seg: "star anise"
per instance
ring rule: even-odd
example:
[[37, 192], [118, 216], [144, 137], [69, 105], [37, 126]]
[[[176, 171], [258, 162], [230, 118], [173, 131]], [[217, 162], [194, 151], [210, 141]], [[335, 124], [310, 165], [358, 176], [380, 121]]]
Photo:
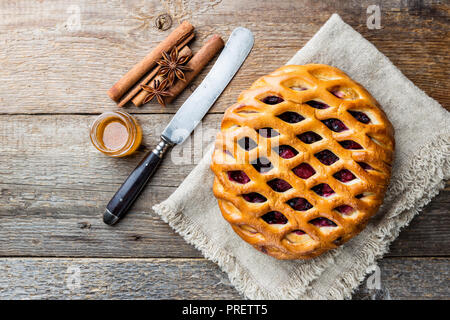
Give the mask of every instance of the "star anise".
[[167, 90], [169, 86], [169, 80], [165, 79], [162, 81], [155, 79], [153, 83], [153, 87], [151, 86], [145, 85], [141, 85], [141, 86], [143, 90], [148, 92], [150, 94], [144, 99], [143, 104], [144, 104], [150, 101], [154, 98], [156, 97], [157, 100], [160, 105], [165, 106], [164, 98], [162, 97], [168, 96], [172, 96], [172, 94]]
[[192, 69], [183, 65], [189, 60], [190, 56], [188, 55], [179, 57], [179, 53], [176, 45], [171, 51], [169, 55], [165, 52], [162, 53], [163, 58], [157, 62], [160, 67], [159, 75], [167, 77], [171, 86], [175, 82], [175, 77], [185, 82], [185, 76], [183, 71], [192, 71]]

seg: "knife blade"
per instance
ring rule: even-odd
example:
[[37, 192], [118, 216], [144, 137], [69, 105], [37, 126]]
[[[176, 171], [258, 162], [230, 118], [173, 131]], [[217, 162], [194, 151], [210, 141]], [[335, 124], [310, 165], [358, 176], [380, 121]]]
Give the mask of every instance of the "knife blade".
[[242, 27], [234, 29], [216, 62], [205, 78], [188, 99], [182, 105], [163, 132], [161, 136], [161, 140], [158, 144], [155, 149], [149, 152], [129, 176], [109, 202], [104, 213], [103, 220], [106, 224], [111, 225], [115, 224], [119, 219], [125, 216], [131, 206], [142, 191], [149, 180], [156, 170], [164, 155], [170, 148], [185, 141], [220, 95], [236, 73], [250, 52], [253, 46], [254, 39], [250, 30]]
[[231, 80], [244, 61], [253, 46], [253, 35], [248, 29], [241, 27], [237, 27], [232, 33], [226, 45], [213, 67], [204, 80], [188, 99], [184, 103], [177, 112], [163, 132], [162, 136], [172, 143], [177, 144], [181, 143], [188, 137], [210, 108]]

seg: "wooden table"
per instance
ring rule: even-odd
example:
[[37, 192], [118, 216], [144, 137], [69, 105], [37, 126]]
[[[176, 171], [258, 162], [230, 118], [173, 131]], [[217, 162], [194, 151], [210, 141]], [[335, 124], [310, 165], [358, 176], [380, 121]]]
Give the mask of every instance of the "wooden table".
[[[225, 109], [236, 100], [239, 92], [257, 78], [284, 64], [318, 30], [334, 11], [387, 55], [403, 73], [430, 96], [449, 109], [449, 5], [442, 1], [257, 1], [226, 0], [206, 1], [113, 1], [40, 0], [36, 1], [0, 1], [0, 135], [0, 298], [196, 298], [230, 299], [241, 298], [220, 270], [174, 232], [151, 209], [152, 205], [166, 199], [196, 164], [177, 165], [168, 157], [128, 216], [114, 228], [101, 222], [105, 205], [146, 151], [158, 141], [158, 134], [185, 99], [204, 77], [211, 65], [197, 79], [173, 104], [164, 109], [153, 103], [140, 108], [127, 108], [128, 112], [136, 115], [144, 130], [144, 146], [136, 155], [123, 159], [111, 159], [93, 149], [88, 137], [89, 126], [98, 114], [117, 107], [105, 94], [108, 88], [170, 32], [156, 29], [153, 22], [158, 15], [167, 12], [177, 21], [188, 19], [196, 26], [197, 38], [192, 48], [195, 52], [212, 33], [219, 33], [226, 39], [236, 26], [246, 26], [255, 33], [255, 47], [237, 75], [205, 118], [202, 128], [209, 132], [203, 140], [203, 146], [211, 140]], [[449, 298], [450, 236], [450, 184], [445, 188], [401, 234], [391, 247], [391, 251], [380, 263], [383, 292], [394, 299], [417, 298]], [[368, 30], [366, 9], [371, 3], [381, 6], [381, 30]], [[364, 283], [354, 298], [370, 298], [372, 293]], [[75, 279], [79, 270], [80, 282]]]

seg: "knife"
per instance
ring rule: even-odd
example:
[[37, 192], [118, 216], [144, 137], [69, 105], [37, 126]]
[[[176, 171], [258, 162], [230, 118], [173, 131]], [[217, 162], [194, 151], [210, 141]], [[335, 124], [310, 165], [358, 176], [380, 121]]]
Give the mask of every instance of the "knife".
[[172, 147], [185, 141], [220, 95], [236, 73], [252, 49], [254, 39], [250, 30], [242, 27], [237, 27], [231, 34], [223, 50], [212, 68], [203, 81], [183, 104], [172, 119], [161, 135], [161, 139], [156, 148], [147, 154], [122, 185], [107, 205], [103, 218], [104, 222], [109, 225], [113, 225], [121, 218], [126, 215], [128, 210], [140, 194], [160, 163], [165, 153]]

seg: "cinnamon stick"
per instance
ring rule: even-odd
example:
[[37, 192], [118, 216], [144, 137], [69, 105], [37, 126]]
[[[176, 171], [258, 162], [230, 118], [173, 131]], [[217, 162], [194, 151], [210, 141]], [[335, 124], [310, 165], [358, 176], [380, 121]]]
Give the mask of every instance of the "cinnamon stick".
[[188, 38], [190, 37], [193, 32], [194, 28], [188, 21], [185, 21], [179, 26], [164, 40], [142, 60], [138, 63], [108, 90], [108, 94], [112, 100], [117, 101], [137, 82], [156, 65], [156, 61], [161, 58], [163, 51], [168, 51], [174, 46], [184, 42]]
[[[149, 84], [158, 72], [161, 67], [157, 66], [147, 74], [141, 81], [137, 83], [135, 87], [131, 90], [122, 98], [118, 104], [119, 107], [123, 107], [127, 103], [139, 93], [142, 93], [141, 85], [149, 85]], [[193, 55], [191, 50], [186, 44], [195, 36], [192, 33], [189, 38], [187, 38], [184, 42], [177, 46], [180, 56]]]
[[[206, 65], [223, 47], [224, 43], [221, 37], [217, 35], [213, 35], [195, 55], [191, 59], [186, 65], [188, 67], [193, 71], [186, 72], [185, 77], [185, 81], [178, 80], [172, 87], [170, 87], [168, 91], [173, 95], [164, 99], [166, 103], [170, 103], [179, 94], [183, 91], [186, 87], [200, 72]], [[141, 92], [130, 101], [137, 107], [141, 106], [144, 100], [148, 94], [147, 92]]]
[[193, 70], [188, 72], [185, 75], [186, 81], [177, 81], [168, 91], [173, 95], [164, 99], [166, 103], [172, 102], [202, 70], [224, 46], [224, 41], [219, 35], [215, 34], [206, 42], [203, 46], [191, 59], [191, 60], [185, 65]]

